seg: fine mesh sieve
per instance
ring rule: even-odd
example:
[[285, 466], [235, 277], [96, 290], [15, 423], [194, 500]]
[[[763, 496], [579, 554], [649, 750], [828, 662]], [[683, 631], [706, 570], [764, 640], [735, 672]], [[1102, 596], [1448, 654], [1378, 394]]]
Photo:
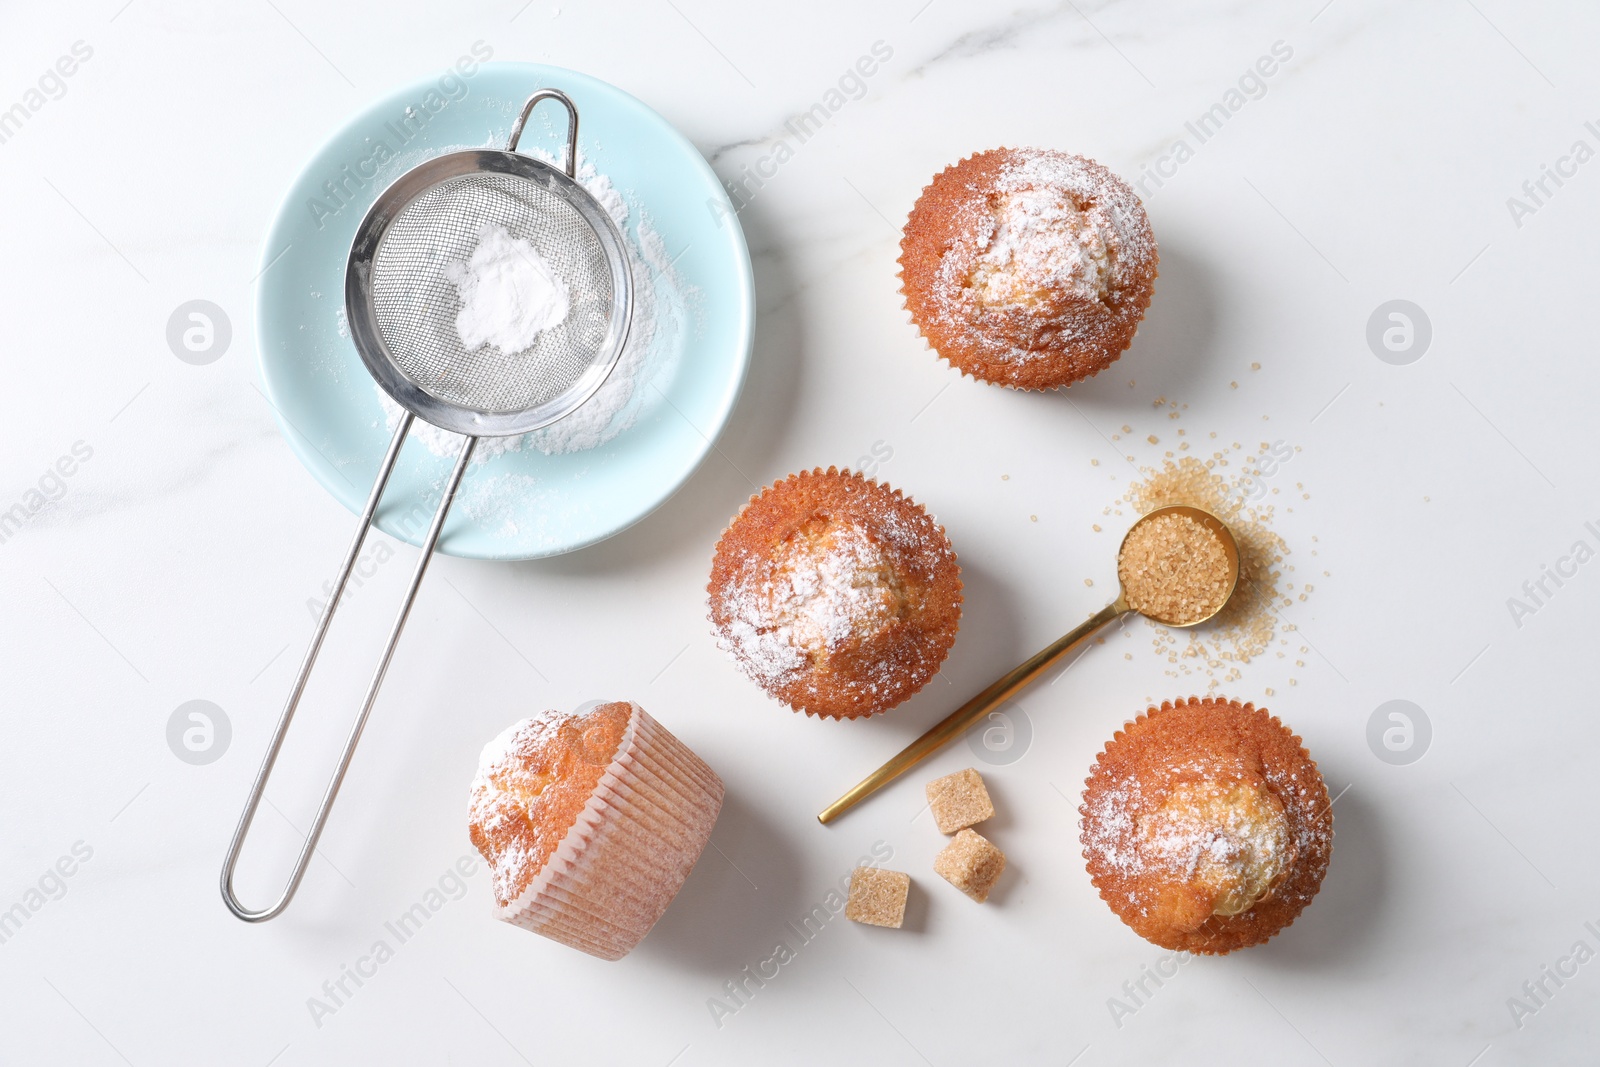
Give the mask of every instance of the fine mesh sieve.
[[[364, 220], [353, 243], [346, 278], [346, 301], [351, 337], [367, 369], [396, 402], [426, 422], [473, 437], [523, 433], [554, 422], [587, 400], [610, 373], [625, 342], [632, 308], [632, 280], [620, 233], [602, 207], [573, 178], [577, 112], [570, 110], [566, 172], [509, 150], [457, 152], [432, 160], [407, 173], [380, 196]], [[491, 343], [468, 350], [457, 331], [460, 296], [447, 271], [469, 260], [485, 235], [496, 228], [530, 247], [566, 282], [572, 306], [560, 324], [539, 333], [527, 349], [507, 353]], [[514, 149], [531, 105], [547, 97], [571, 103], [551, 89], [531, 99], [511, 138]]]
[[[378, 331], [399, 371], [427, 393], [444, 402], [495, 413], [524, 411], [547, 403], [576, 383], [605, 348], [612, 309], [612, 280], [607, 251], [590, 222], [564, 199], [520, 178], [507, 175], [474, 173], [445, 180], [410, 202], [393, 221], [376, 252], [371, 269], [372, 308]], [[464, 347], [455, 325], [456, 286], [446, 275], [447, 265], [468, 261], [483, 236], [498, 227], [528, 245], [567, 282], [573, 303], [564, 321], [538, 335], [529, 348], [507, 353], [488, 343], [471, 352]]]
[[[450, 153], [411, 169], [380, 195], [356, 231], [345, 276], [346, 314], [356, 352], [382, 389], [404, 409], [376, 478], [358, 529], [324, 609], [228, 850], [220, 880], [225, 903], [236, 916], [251, 923], [270, 919], [286, 909], [305, 873], [394, 653], [448, 512], [479, 437], [521, 434], [551, 424], [582, 406], [606, 380], [626, 343], [632, 308], [632, 278], [619, 231], [601, 206], [575, 180], [578, 113], [570, 98], [555, 89], [543, 89], [524, 104], [505, 151], [476, 150]], [[283, 894], [270, 907], [252, 911], [239, 903], [232, 884], [239, 854], [316, 659], [414, 418], [466, 436], [425, 538], [406, 596]], [[566, 316], [514, 352], [490, 342], [469, 348], [457, 331], [462, 302], [451, 268], [471, 260], [480, 243], [500, 229], [514, 242], [525, 242], [566, 286], [570, 302]], [[559, 101], [568, 113], [565, 165], [561, 170], [515, 151], [529, 116], [540, 100]]]

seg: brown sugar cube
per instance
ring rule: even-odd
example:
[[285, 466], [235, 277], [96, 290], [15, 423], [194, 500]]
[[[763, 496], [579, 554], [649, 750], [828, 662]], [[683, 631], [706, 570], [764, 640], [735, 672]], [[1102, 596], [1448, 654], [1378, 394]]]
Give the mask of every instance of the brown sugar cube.
[[852, 921], [884, 927], [900, 928], [903, 924], [910, 882], [909, 874], [869, 867], [857, 867], [852, 873], [845, 916]]
[[939, 832], [949, 835], [992, 817], [995, 812], [981, 775], [974, 769], [968, 768], [926, 783], [925, 792]]
[[1005, 868], [1006, 861], [1004, 853], [985, 838], [970, 829], [962, 829], [934, 859], [934, 868], [937, 873], [977, 902], [984, 902]]

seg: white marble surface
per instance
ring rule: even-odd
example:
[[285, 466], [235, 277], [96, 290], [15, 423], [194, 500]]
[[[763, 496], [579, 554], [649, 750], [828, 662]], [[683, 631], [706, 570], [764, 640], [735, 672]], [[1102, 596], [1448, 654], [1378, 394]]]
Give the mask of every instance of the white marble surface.
[[[1490, 0], [1003, 4], [825, 2], [760, 10], [727, 0], [347, 4], [104, 2], [10, 7], [0, 39], [0, 106], [10, 106], [79, 40], [93, 55], [0, 146], [6, 389], [0, 391], [0, 510], [20, 501], [76, 442], [89, 451], [56, 499], [1, 545], [0, 905], [39, 904], [0, 947], [0, 1063], [1080, 1063], [1555, 1063], [1594, 1059], [1600, 961], [1569, 957], [1577, 941], [1599, 950], [1594, 626], [1600, 563], [1583, 566], [1517, 626], [1506, 603], [1600, 521], [1593, 453], [1592, 297], [1600, 164], [1559, 164], [1600, 113], [1594, 9]], [[879, 40], [893, 55], [762, 187], [741, 215], [754, 253], [761, 312], [753, 375], [718, 454], [652, 519], [596, 549], [534, 565], [438, 561], [313, 869], [291, 911], [261, 928], [228, 917], [215, 888], [224, 845], [311, 624], [305, 605], [332, 569], [352, 521], [295, 462], [256, 388], [252, 286], [262, 234], [289, 179], [326, 135], [376, 95], [447, 65], [481, 39], [501, 58], [552, 61], [611, 80], [666, 114], [733, 180], [775, 151], [786, 118], [812, 106]], [[1139, 630], [1020, 699], [1034, 735], [1022, 759], [989, 772], [1013, 869], [989, 906], [971, 906], [930, 873], [937, 838], [909, 780], [829, 830], [813, 821], [819, 805], [966, 695], [1097, 607], [1112, 577], [1111, 535], [1090, 532], [1130, 474], [1106, 436], [1151, 416], [1156, 395], [1181, 400], [1190, 433], [1296, 445], [1277, 521], [1315, 595], [1285, 612], [1319, 653], [1253, 662], [1229, 691], [1265, 703], [1301, 732], [1337, 793], [1337, 851], [1321, 897], [1269, 947], [1192, 964], [1119, 1019], [1109, 1002], [1164, 955], [1127, 931], [1095, 897], [1077, 856], [1075, 797], [1093, 754], [1127, 715], [1198, 684], [1169, 678]], [[898, 223], [931, 173], [970, 151], [1005, 143], [1085, 152], [1136, 178], [1280, 40], [1293, 54], [1147, 201], [1163, 253], [1154, 306], [1132, 349], [1109, 373], [1062, 396], [1021, 396], [962, 380], [924, 351], [899, 310], [894, 269]], [[469, 851], [461, 816], [477, 749], [512, 718], [601, 696], [638, 699], [722, 772], [729, 800], [710, 849], [658, 930], [627, 961], [606, 965], [491, 920], [481, 872], [329, 1016], [308, 1006]], [[885, 719], [839, 726], [805, 720], [765, 700], [712, 646], [701, 594], [712, 541], [755, 482], [878, 453], [878, 475], [925, 502], [947, 527], [967, 571], [963, 632], [940, 680]], [[405, 567], [387, 567], [355, 597], [272, 799], [245, 885], [268, 892], [361, 682]], [[877, 841], [916, 879], [915, 930], [887, 932], [834, 921], [720, 1027], [708, 1005]], [[169, 313], [195, 297], [216, 301], [233, 321], [232, 347], [208, 367], [179, 362], [163, 338]], [[1392, 367], [1367, 348], [1368, 315], [1396, 297], [1426, 309], [1434, 340], [1420, 362]], [[1427, 710], [1434, 738], [1423, 760], [1391, 767], [1365, 741], [1372, 710], [1401, 697]], [[205, 767], [179, 762], [164, 736], [173, 709], [199, 698], [225, 709], [232, 745]], [[1507, 205], [1547, 163], [1571, 173], [1519, 217]], [[1576, 972], [1528, 1000], [1546, 965]], [[942, 773], [974, 762], [963, 746], [930, 765]]]

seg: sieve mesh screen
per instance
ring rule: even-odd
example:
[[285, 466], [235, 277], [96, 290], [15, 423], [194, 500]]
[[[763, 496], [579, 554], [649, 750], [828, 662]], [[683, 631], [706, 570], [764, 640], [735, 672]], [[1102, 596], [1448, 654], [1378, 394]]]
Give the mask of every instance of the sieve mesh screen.
[[[567, 391], [602, 354], [613, 304], [612, 277], [604, 246], [589, 222], [564, 199], [529, 180], [500, 173], [474, 173], [445, 179], [408, 203], [390, 225], [372, 261], [371, 292], [375, 323], [399, 370], [418, 387], [444, 402], [489, 412], [513, 412], [533, 408]], [[503, 226], [511, 237], [529, 242], [568, 286], [572, 309], [562, 323], [541, 332], [527, 349], [506, 353], [488, 342], [471, 351], [462, 344], [455, 322], [462, 303], [456, 287], [445, 274], [449, 265], [469, 260], [486, 230]]]

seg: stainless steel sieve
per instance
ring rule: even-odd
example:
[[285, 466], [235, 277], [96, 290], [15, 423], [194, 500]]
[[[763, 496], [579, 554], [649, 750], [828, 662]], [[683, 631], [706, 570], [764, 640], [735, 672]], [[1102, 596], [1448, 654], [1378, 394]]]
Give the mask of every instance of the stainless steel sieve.
[[[543, 88], [525, 102], [504, 151], [461, 151], [438, 157], [408, 171], [378, 197], [358, 228], [350, 251], [344, 284], [350, 336], [365, 366], [383, 390], [403, 409], [363, 513], [249, 795], [226, 856], [220, 884], [224, 901], [237, 918], [255, 923], [280, 915], [299, 887], [359, 741], [478, 437], [519, 435], [554, 423], [583, 405], [610, 375], [626, 341], [632, 314], [632, 278], [621, 235], [603, 207], [575, 181], [578, 111], [564, 92]], [[275, 903], [258, 911], [241, 905], [232, 887], [237, 860], [314, 664], [414, 418], [466, 436], [422, 545], [405, 598], [285, 888]], [[496, 226], [531, 246], [566, 284], [571, 304], [566, 318], [514, 353], [488, 343], [471, 350], [462, 342], [454, 320], [461, 300], [446, 270], [470, 259], [483, 236]], [[535, 105], [548, 99], [563, 104], [568, 116], [564, 170], [515, 152]]]

